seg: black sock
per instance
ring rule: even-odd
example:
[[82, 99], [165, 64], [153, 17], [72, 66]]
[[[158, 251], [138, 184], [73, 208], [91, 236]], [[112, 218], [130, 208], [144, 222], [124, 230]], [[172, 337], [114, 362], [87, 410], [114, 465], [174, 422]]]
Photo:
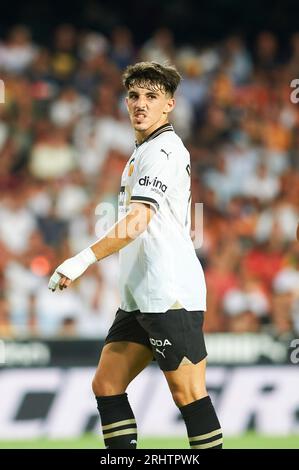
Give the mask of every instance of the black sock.
[[98, 410], [101, 418], [103, 435], [106, 448], [113, 449], [135, 449], [137, 445], [137, 427], [134, 415], [128, 401], [127, 394], [123, 394], [110, 396], [96, 397]]
[[206, 396], [189, 404], [179, 408], [181, 412], [185, 422], [189, 439], [190, 447], [194, 449], [221, 449], [223, 440], [222, 437], [222, 431], [210, 397]]

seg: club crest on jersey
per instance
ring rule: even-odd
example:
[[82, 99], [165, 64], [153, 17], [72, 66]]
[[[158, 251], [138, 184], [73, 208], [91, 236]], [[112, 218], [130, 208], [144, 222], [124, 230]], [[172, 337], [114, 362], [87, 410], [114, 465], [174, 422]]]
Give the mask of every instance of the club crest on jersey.
[[133, 158], [130, 162], [129, 167], [128, 174], [129, 178], [132, 174], [134, 169], [134, 164], [135, 158]]
[[164, 184], [156, 177], [152, 180], [151, 181], [149, 176], [145, 176], [145, 177], [139, 179], [139, 184], [142, 186], [152, 186], [152, 187], [160, 189], [164, 194], [167, 189], [167, 186]]

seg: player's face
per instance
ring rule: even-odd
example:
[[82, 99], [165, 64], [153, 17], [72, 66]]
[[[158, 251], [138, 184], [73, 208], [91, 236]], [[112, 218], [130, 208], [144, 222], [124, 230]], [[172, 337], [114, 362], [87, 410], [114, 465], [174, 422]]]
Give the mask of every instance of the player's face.
[[143, 88], [136, 86], [132, 86], [129, 91], [126, 100], [127, 107], [131, 122], [135, 130], [137, 137], [140, 136], [145, 137], [150, 134], [156, 129], [168, 121], [168, 113], [173, 109], [175, 102], [174, 98], [171, 97], [162, 90], [155, 88]]

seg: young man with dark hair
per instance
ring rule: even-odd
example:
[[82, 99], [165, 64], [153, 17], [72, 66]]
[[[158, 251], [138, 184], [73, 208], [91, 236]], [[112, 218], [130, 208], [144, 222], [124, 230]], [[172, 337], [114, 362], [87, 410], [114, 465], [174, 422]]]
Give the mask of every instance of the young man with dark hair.
[[174, 401], [178, 407], [185, 421], [191, 449], [222, 448], [222, 431], [205, 385], [206, 352], [202, 329], [204, 312], [206, 308], [206, 289], [204, 275], [190, 237], [190, 155], [168, 120], [168, 116], [175, 106], [174, 94], [180, 81], [180, 75], [174, 67], [151, 62], [142, 62], [128, 67], [124, 72], [123, 81], [128, 93], [126, 100], [129, 116], [136, 135], [136, 147], [122, 174], [119, 198], [119, 220], [109, 232], [90, 247], [62, 263], [55, 271], [49, 282], [49, 289], [66, 288], [87, 269], [89, 265], [120, 250], [120, 282], [121, 304], [107, 336], [93, 382], [93, 391], [96, 397], [106, 448], [112, 449], [137, 448], [137, 425], [125, 391], [131, 381], [155, 358], [167, 381]]

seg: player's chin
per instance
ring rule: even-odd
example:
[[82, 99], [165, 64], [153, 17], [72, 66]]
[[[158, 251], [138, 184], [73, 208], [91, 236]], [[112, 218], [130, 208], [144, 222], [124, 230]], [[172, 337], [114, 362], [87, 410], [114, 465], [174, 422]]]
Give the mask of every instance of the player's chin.
[[134, 123], [134, 129], [137, 131], [146, 131], [148, 127], [149, 126], [143, 123]]

